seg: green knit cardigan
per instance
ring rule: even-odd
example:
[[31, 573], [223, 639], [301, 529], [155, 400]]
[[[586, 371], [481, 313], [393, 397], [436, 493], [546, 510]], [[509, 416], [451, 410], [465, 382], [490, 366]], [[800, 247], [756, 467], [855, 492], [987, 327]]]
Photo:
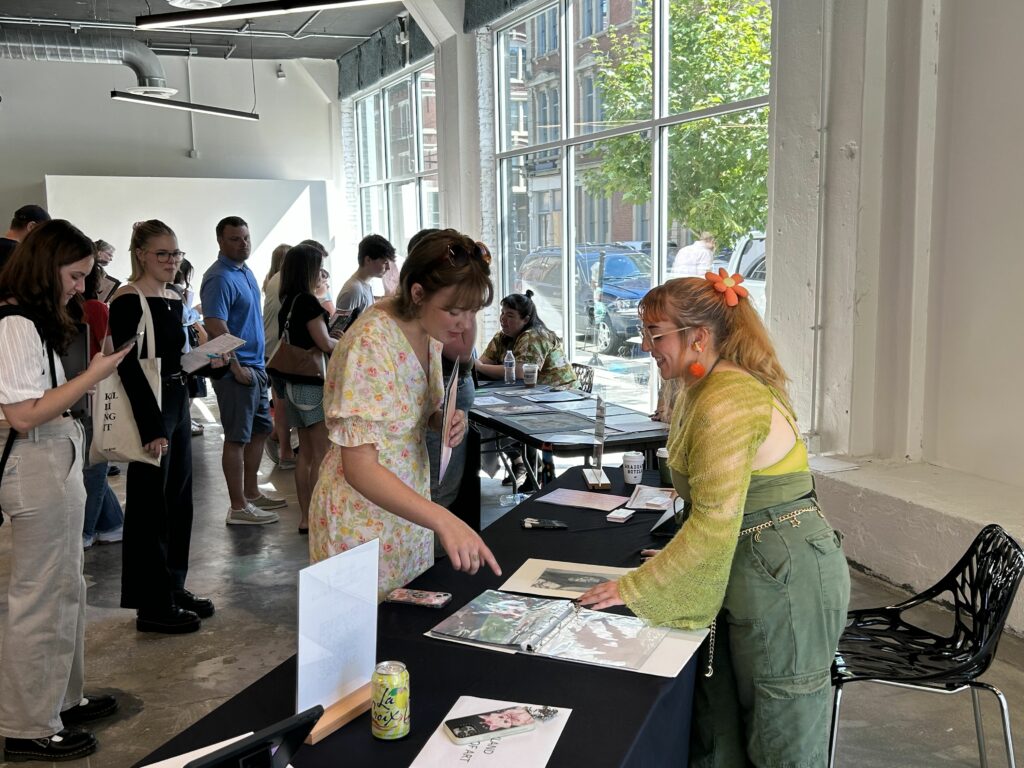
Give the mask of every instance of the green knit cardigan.
[[708, 627], [722, 606], [740, 528], [755, 454], [770, 432], [773, 393], [769, 388], [748, 374], [727, 369], [713, 373], [680, 393], [676, 402], [668, 440], [669, 464], [675, 474], [688, 476], [691, 513], [681, 530], [658, 555], [619, 580], [620, 595], [628, 607], [637, 615], [654, 624], [688, 629]]

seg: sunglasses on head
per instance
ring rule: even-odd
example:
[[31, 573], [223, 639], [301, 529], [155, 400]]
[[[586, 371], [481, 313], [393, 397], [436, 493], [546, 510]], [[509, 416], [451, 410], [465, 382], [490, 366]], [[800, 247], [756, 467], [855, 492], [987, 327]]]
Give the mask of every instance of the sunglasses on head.
[[482, 241], [475, 241], [472, 251], [460, 245], [449, 245], [445, 256], [453, 266], [461, 266], [465, 264], [472, 258], [477, 258], [485, 264], [489, 266], [491, 263], [491, 255], [487, 246]]

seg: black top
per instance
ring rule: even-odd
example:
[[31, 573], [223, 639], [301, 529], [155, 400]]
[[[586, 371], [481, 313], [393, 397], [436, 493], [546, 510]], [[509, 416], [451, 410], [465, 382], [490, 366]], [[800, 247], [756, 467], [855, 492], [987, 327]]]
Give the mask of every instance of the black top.
[[[317, 317], [322, 317], [326, 325], [329, 315], [312, 293], [303, 293], [293, 297], [285, 297], [278, 315], [278, 325], [279, 337], [283, 339], [286, 319], [288, 320], [288, 343], [301, 349], [310, 350], [318, 348], [308, 330], [307, 323]], [[324, 380], [314, 377], [308, 377], [291, 374], [283, 374], [268, 366], [269, 370], [273, 371], [283, 378], [294, 383], [322, 385]], [[289, 310], [291, 315], [289, 320]]]
[[19, 243], [15, 240], [4, 237], [0, 237], [0, 270], [4, 267], [9, 259], [10, 256]]
[[[161, 437], [166, 438], [161, 412], [139, 364], [139, 358], [148, 354], [150, 339], [144, 338], [133, 354], [128, 354], [117, 368], [135, 417], [143, 445]], [[181, 372], [181, 356], [185, 341], [185, 333], [182, 324], [182, 300], [146, 297], [153, 320], [156, 354], [161, 363], [161, 375], [164, 381]], [[113, 344], [116, 348], [136, 334], [142, 314], [139, 296], [133, 292], [118, 297], [111, 303], [109, 325]]]

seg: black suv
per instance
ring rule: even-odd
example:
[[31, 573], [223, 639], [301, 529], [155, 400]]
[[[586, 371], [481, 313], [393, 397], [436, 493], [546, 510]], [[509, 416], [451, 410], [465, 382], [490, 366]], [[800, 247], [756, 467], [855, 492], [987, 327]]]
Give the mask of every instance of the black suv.
[[[651, 264], [649, 255], [626, 246], [614, 244], [590, 244], [577, 246], [573, 277], [576, 303], [576, 331], [578, 336], [593, 339], [599, 351], [615, 355], [628, 337], [638, 335], [639, 323], [636, 306], [651, 287]], [[515, 278], [518, 293], [533, 290], [540, 318], [553, 329], [559, 327], [564, 311], [562, 284], [562, 248], [555, 246], [536, 249], [526, 256]], [[603, 280], [600, 275], [603, 254]]]

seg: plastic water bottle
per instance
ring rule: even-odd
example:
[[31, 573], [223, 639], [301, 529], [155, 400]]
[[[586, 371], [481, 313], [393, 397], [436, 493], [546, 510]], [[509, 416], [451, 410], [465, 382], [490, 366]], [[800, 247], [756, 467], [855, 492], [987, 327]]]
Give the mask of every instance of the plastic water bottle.
[[504, 494], [499, 497], [499, 505], [503, 507], [509, 507], [518, 505], [530, 498], [530, 494], [522, 492], [518, 492], [513, 494]]
[[504, 383], [509, 384], [514, 384], [516, 379], [515, 364], [515, 358], [512, 351], [508, 350], [504, 358]]

